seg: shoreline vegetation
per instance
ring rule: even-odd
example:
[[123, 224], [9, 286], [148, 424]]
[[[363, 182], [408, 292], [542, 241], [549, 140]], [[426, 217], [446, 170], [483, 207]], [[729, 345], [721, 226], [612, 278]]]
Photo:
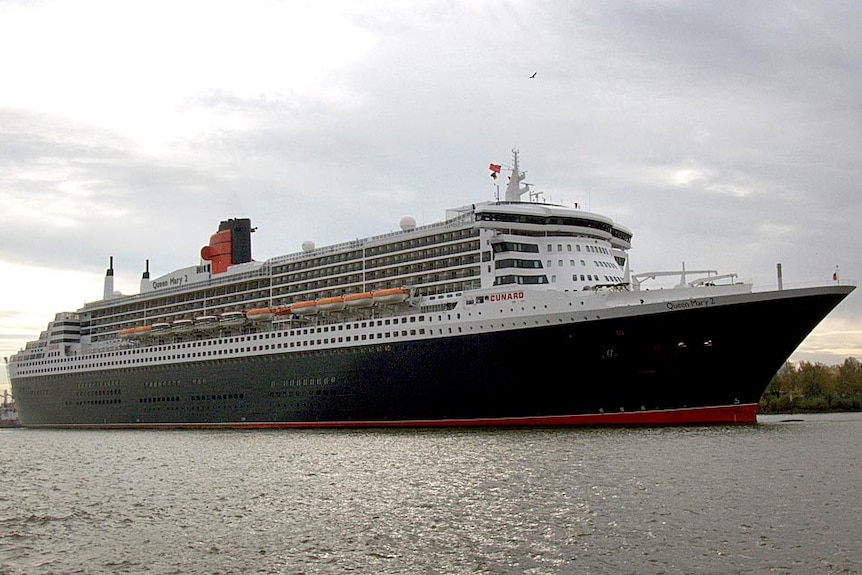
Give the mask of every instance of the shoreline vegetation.
[[854, 357], [849, 357], [840, 365], [827, 365], [802, 361], [797, 364], [788, 361], [771, 380], [760, 399], [758, 412], [762, 414], [777, 414], [831, 412], [853, 412], [862, 411], [862, 363]]

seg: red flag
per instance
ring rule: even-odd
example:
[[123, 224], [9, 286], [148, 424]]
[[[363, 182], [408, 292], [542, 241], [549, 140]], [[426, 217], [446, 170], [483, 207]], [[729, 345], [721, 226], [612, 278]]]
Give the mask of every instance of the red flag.
[[499, 165], [491, 163], [489, 166], [489, 169], [496, 174], [499, 174], [501, 171], [501, 165]]

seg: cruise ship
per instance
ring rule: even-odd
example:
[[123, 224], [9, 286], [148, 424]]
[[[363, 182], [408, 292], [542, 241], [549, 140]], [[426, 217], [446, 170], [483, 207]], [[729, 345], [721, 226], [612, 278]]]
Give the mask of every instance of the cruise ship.
[[[708, 270], [631, 273], [629, 258], [633, 232], [607, 217], [571, 206], [548, 204], [525, 181], [514, 149], [510, 166], [490, 165], [491, 177], [510, 172], [502, 197], [453, 209], [438, 223], [418, 226], [413, 218], [403, 217], [398, 231], [323, 247], [306, 242], [298, 252], [261, 261], [252, 259], [250, 218], [225, 219], [200, 252], [200, 263], [152, 279], [145, 264], [138, 295], [115, 293], [112, 256], [105, 278], [103, 297], [76, 310], [58, 313], [40, 336], [6, 361], [21, 426], [43, 428], [242, 428], [645, 425], [755, 423], [759, 398], [768, 382], [807, 335], [856, 287], [836, 281], [814, 287], [784, 288], [779, 273], [777, 289], [758, 290], [735, 275]], [[652, 281], [672, 274], [674, 287], [656, 287]]]

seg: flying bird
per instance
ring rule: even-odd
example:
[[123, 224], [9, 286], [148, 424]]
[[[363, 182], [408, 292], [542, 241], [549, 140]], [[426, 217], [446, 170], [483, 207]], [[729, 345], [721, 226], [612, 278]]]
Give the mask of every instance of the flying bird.
[[532, 79], [536, 77], [537, 72], [535, 72], [528, 78]]

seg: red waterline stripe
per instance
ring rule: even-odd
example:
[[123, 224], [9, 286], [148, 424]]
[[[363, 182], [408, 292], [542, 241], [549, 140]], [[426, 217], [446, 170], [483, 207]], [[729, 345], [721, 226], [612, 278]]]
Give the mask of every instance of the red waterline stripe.
[[630, 426], [708, 424], [756, 424], [757, 404], [740, 404], [738, 405], [661, 410], [551, 416], [425, 420], [389, 420], [294, 422], [241, 422], [219, 423], [146, 423], [122, 424], [41, 425], [28, 427], [45, 427], [117, 429], [278, 429], [367, 428], [488, 427], [533, 427], [554, 426], [569, 427], [592, 426]]

